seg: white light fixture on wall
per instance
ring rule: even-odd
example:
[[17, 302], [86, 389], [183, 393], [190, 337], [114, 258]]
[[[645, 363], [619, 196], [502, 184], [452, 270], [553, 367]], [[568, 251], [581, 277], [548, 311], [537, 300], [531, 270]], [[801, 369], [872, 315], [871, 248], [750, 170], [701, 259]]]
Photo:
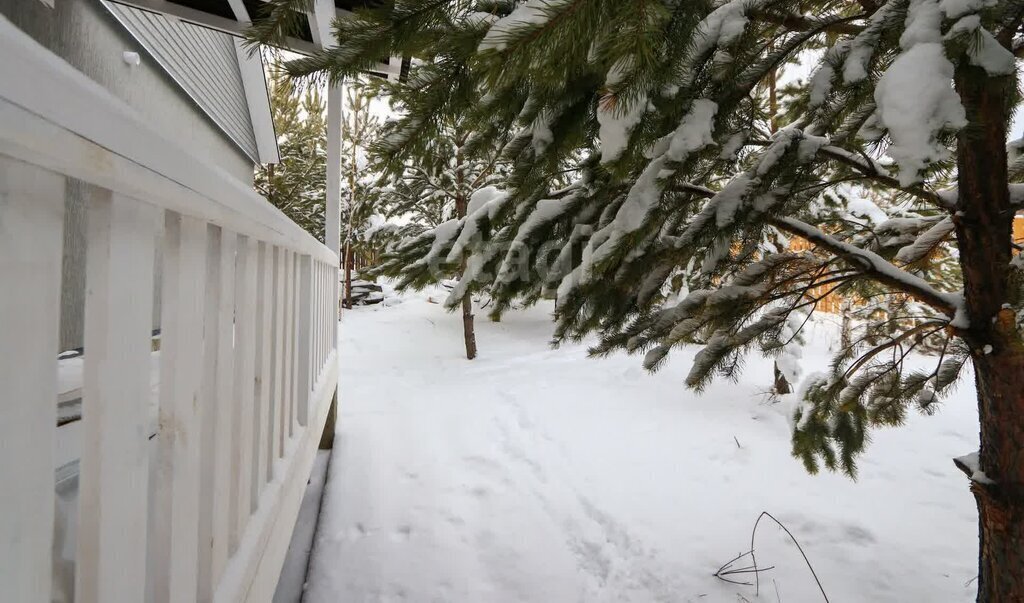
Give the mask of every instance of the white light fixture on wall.
[[139, 53], [131, 51], [124, 51], [122, 55], [124, 62], [130, 66], [134, 67], [140, 65], [141, 59]]

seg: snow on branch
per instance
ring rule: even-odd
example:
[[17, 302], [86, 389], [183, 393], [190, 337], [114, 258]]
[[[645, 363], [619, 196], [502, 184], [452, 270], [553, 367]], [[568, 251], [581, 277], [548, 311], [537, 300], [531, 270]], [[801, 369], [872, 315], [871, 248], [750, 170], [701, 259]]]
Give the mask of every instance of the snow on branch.
[[921, 200], [943, 208], [950, 209], [954, 208], [956, 204], [955, 189], [950, 197], [946, 192], [936, 193], [923, 188], [919, 185], [904, 186], [897, 178], [893, 176], [885, 166], [866, 155], [859, 155], [837, 146], [831, 145], [825, 145], [819, 149], [819, 153], [856, 170], [878, 183], [894, 188], [901, 189]]
[[937, 0], [912, 0], [908, 8], [904, 32], [900, 39], [901, 52], [886, 70], [877, 83], [874, 96], [880, 121], [888, 130], [892, 143], [887, 152], [899, 166], [899, 182], [904, 188], [920, 181], [924, 172], [930, 165], [950, 158], [949, 149], [939, 141], [939, 134], [946, 130], [957, 130], [967, 125], [966, 113], [952, 84], [954, 69], [952, 62], [945, 55], [941, 30], [941, 12]]
[[791, 217], [778, 217], [770, 220], [773, 225], [780, 229], [799, 236], [828, 250], [847, 261], [855, 265], [881, 282], [920, 299], [934, 308], [954, 317], [952, 325], [962, 328], [966, 327], [966, 316], [962, 294], [954, 294], [941, 292], [935, 289], [924, 279], [900, 268], [875, 253], [836, 239], [813, 226]]
[[903, 264], [910, 264], [924, 259], [944, 241], [954, 230], [954, 224], [951, 217], [946, 216], [917, 237], [912, 244], [902, 247], [893, 259]]
[[467, 215], [458, 224], [460, 231], [445, 259], [445, 263], [457, 263], [462, 256], [474, 243], [477, 238], [482, 236], [483, 230], [488, 224], [492, 222], [505, 205], [510, 195], [493, 187], [487, 186], [473, 193], [468, 204]]
[[534, 31], [546, 25], [559, 10], [569, 4], [571, 0], [527, 0], [518, 5], [510, 14], [494, 22], [478, 46], [478, 51], [492, 50], [499, 51], [505, 51], [510, 41], [522, 32], [529, 31]]

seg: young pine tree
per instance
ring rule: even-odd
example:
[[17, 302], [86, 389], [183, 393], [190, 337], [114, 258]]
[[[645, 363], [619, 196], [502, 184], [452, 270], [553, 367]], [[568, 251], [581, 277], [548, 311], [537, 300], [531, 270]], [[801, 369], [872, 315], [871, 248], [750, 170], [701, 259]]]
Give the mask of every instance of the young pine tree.
[[373, 253], [373, 242], [366, 235], [379, 200], [376, 190], [377, 174], [371, 169], [369, 153], [370, 144], [376, 137], [380, 126], [378, 117], [371, 112], [370, 99], [359, 85], [351, 85], [347, 87], [343, 105], [341, 147], [342, 199], [341, 208], [342, 236], [342, 259], [344, 267], [344, 306], [352, 308], [352, 274], [355, 257], [358, 253], [365, 258]]
[[[957, 461], [970, 478], [980, 517], [979, 601], [1024, 601], [1024, 260], [1014, 254], [1010, 226], [1024, 203], [1021, 160], [1007, 152], [1007, 124], [1017, 105], [1016, 72], [1024, 7], [1019, 0], [636, 0], [394, 0], [336, 23], [339, 47], [288, 65], [292, 73], [345, 77], [390, 54], [424, 59], [411, 76], [424, 82], [400, 123], [396, 156], [436, 136], [438, 124], [456, 118], [484, 141], [514, 132], [503, 153], [512, 164], [502, 203], [490, 216], [511, 245], [503, 257], [488, 259], [499, 310], [513, 298], [553, 287], [556, 291], [557, 339], [599, 334], [598, 352], [646, 352], [644, 365], [655, 370], [675, 345], [701, 345], [685, 383], [699, 389], [715, 376], [735, 376], [745, 353], [779, 354], [793, 312], [813, 313], [822, 298], [832, 291], [886, 303], [834, 358], [830, 374], [803, 385], [793, 433], [794, 452], [812, 472], [823, 465], [852, 473], [871, 427], [900, 424], [909, 410], [933, 411], [967, 366], [972, 365], [980, 417], [980, 450]], [[780, 66], [797, 60], [813, 66], [812, 76], [795, 86], [796, 97], [773, 133], [758, 95]], [[852, 182], [887, 199], [883, 223], [870, 227], [852, 220], [835, 193]], [[904, 360], [921, 347], [938, 350], [932, 370], [911, 370]], [[682, 274], [697, 286], [675, 301], [664, 293]], [[770, 248], [774, 240], [805, 240], [807, 249]], [[451, 241], [487, 224], [466, 218]], [[574, 178], [569, 186], [551, 185], [566, 168]]]
[[[474, 260], [473, 252], [488, 244], [477, 236], [458, 245], [454, 235], [464, 231], [469, 215], [484, 211], [506, 196], [489, 185], [501, 178], [502, 167], [496, 145], [474, 146], [471, 132], [454, 119], [442, 124], [423, 148], [395, 163], [395, 146], [402, 141], [395, 128], [404, 126], [401, 121], [390, 123], [385, 135], [375, 147], [377, 155], [395, 174], [394, 195], [390, 203], [392, 212], [412, 217], [424, 227], [407, 229], [406, 235], [391, 248], [374, 273], [398, 277], [397, 288], [421, 287], [455, 274], [458, 279], [446, 304], [450, 307], [461, 306], [466, 357], [471, 360], [477, 355], [473, 308], [473, 293], [490, 280], [478, 278], [479, 262]], [[416, 92], [415, 84], [402, 83], [390, 87], [396, 101]], [[473, 232], [479, 236], [491, 229], [489, 225]]]
[[324, 241], [324, 230], [327, 132], [323, 109], [324, 105], [317, 87], [301, 87], [292, 79], [281, 75], [276, 67], [270, 82], [271, 111], [278, 140], [280, 159], [278, 164], [260, 166], [255, 175], [255, 188], [290, 218], [319, 240]]

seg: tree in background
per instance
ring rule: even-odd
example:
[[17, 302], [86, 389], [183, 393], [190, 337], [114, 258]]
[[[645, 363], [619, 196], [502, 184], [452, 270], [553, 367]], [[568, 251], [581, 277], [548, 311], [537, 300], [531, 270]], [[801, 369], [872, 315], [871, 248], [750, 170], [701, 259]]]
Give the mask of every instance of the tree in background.
[[[466, 356], [471, 360], [477, 356], [473, 309], [474, 277], [475, 265], [469, 263], [470, 257], [468, 245], [456, 248], [442, 237], [443, 232], [455, 233], [470, 213], [494, 198], [504, 196], [489, 185], [500, 177], [499, 155], [494, 148], [482, 153], [469, 145], [470, 132], [450, 122], [425, 148], [423, 155], [408, 159], [398, 166], [397, 184], [394, 188], [401, 192], [391, 200], [392, 213], [413, 217], [415, 226], [406, 229], [401, 237], [384, 256], [381, 265], [373, 272], [398, 278], [397, 288], [420, 288], [453, 275], [458, 278], [447, 303], [448, 307], [461, 306]], [[386, 157], [392, 152], [390, 139], [383, 138], [376, 151]]]
[[[495, 262], [491, 292], [501, 306], [542, 286], [556, 288], [556, 339], [601, 336], [594, 353], [645, 352], [644, 366], [654, 371], [676, 345], [700, 345], [686, 384], [701, 389], [715, 376], [736, 377], [748, 352], [775, 355], [785, 349], [795, 311], [810, 316], [829, 292], [854, 293], [863, 300], [886, 300], [887, 316], [872, 316], [839, 352], [829, 373], [805, 379], [794, 413], [793, 450], [811, 472], [824, 466], [853, 473], [871, 427], [901, 424], [910, 408], [932, 413], [969, 363], [973, 366], [980, 416], [980, 450], [956, 461], [969, 477], [980, 515], [979, 601], [1024, 601], [1024, 261], [1013, 255], [1011, 224], [1024, 203], [1020, 158], [1007, 151], [1007, 123], [1018, 103], [1015, 52], [1024, 47], [1020, 34], [1024, 9], [1016, 0], [769, 1], [589, 0], [396, 0], [336, 22], [339, 47], [288, 64], [292, 74], [322, 73], [335, 80], [368, 67], [381, 56], [416, 56], [426, 61], [409, 76], [423, 83], [395, 130], [397, 155], [437, 137], [439, 124], [455, 118], [484, 142], [515, 131], [503, 154], [513, 165], [501, 202], [488, 201], [487, 223], [467, 215], [426, 252], [433, 257], [457, 248], [467, 232], [496, 223], [513, 244]], [[779, 66], [800, 58], [813, 65], [813, 75], [797, 86], [797, 97], [773, 134], [757, 96]], [[886, 217], [873, 228], [851, 221], [836, 192], [851, 182], [884, 192]], [[666, 285], [682, 273], [700, 283], [675, 300], [665, 295]], [[939, 350], [930, 369], [916, 370], [906, 359], [924, 346]], [[585, 157], [568, 186], [552, 186], [554, 177], [578, 153]], [[771, 248], [774, 239], [807, 241], [808, 249]], [[955, 274], [934, 267], [941, 258], [956, 258]], [[555, 245], [556, 262], [540, 262]]]
[[[397, 289], [420, 288], [454, 275], [458, 277], [446, 306], [461, 306], [466, 357], [471, 360], [477, 356], [472, 295], [483, 281], [475, 278], [476, 264], [472, 263], [469, 241], [457, 249], [439, 233], [454, 233], [473, 210], [500, 194], [489, 185], [505, 178], [499, 145], [490, 140], [485, 144], [457, 119], [444, 118], [433, 126], [431, 136], [415, 141], [408, 135], [406, 122], [399, 120], [388, 122], [371, 150], [382, 172], [390, 176], [391, 184], [381, 196], [389, 215], [411, 220], [371, 274], [397, 277]], [[387, 96], [399, 112], [408, 111], [418, 104], [426, 72], [418, 72], [418, 76], [404, 82], [378, 82], [375, 87], [379, 94]], [[481, 242], [475, 239], [472, 244], [478, 247]]]
[[[300, 82], [284, 74], [279, 57], [274, 57], [270, 83], [270, 101], [280, 155], [280, 162], [259, 167], [255, 177], [255, 188], [290, 218], [323, 243], [326, 193], [327, 130], [324, 101], [317, 82]], [[345, 276], [344, 303], [351, 308], [351, 272], [356, 254], [366, 258], [375, 255], [378, 248], [365, 234], [373, 223], [377, 198], [375, 182], [378, 176], [369, 164], [367, 149], [379, 126], [378, 119], [370, 111], [370, 102], [358, 85], [347, 86], [343, 104], [341, 170], [341, 214]]]
[[360, 255], [365, 259], [373, 255], [373, 241], [365, 235], [372, 225], [379, 198], [375, 191], [378, 175], [372, 170], [368, 154], [369, 146], [378, 134], [379, 120], [371, 111], [369, 98], [357, 82], [347, 86], [342, 114], [342, 201], [340, 209], [343, 235], [342, 248], [345, 286], [344, 291], [344, 304], [346, 308], [352, 308], [352, 273], [355, 263], [355, 256]]
[[255, 189], [319, 241], [324, 242], [324, 225], [326, 190], [326, 157], [327, 131], [324, 116], [324, 104], [318, 88], [314, 86], [301, 86], [294, 80], [282, 74], [277, 63], [270, 79], [270, 99], [273, 120], [278, 139], [280, 163], [259, 166], [255, 175]]

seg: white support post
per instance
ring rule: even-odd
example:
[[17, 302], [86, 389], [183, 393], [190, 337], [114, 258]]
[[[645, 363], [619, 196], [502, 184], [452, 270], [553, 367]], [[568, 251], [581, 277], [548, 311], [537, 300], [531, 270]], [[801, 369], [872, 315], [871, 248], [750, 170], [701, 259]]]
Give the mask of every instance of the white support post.
[[[327, 98], [327, 122], [328, 130], [327, 153], [327, 194], [325, 218], [325, 245], [341, 258], [340, 247], [340, 207], [341, 155], [342, 92], [340, 82], [329, 86]], [[334, 15], [333, 4], [330, 0], [315, 0], [310, 24], [313, 31], [314, 42], [323, 47], [333, 43], [329, 37], [329, 24]], [[328, 269], [330, 275], [328, 301], [334, 306], [329, 314], [329, 350], [335, 349], [337, 338], [337, 323], [340, 300], [339, 271]], [[339, 261], [339, 268], [344, 268]]]
[[257, 383], [254, 378], [257, 351], [255, 347], [256, 326], [257, 274], [257, 242], [241, 235], [238, 239], [234, 310], [235, 322], [235, 351], [232, 429], [232, 442], [236, 442], [232, 449], [230, 469], [224, 479], [231, 482], [231, 516], [235, 519], [230, 526], [230, 539], [229, 552], [235, 552], [253, 508], [253, 479], [256, 472], [253, 462], [254, 456], [254, 444], [258, 431], [254, 402]]
[[83, 603], [144, 600], [146, 591], [147, 527], [149, 481], [150, 366], [156, 230], [163, 212], [145, 204], [91, 188], [88, 203], [85, 301], [83, 406], [75, 599]]
[[4, 512], [0, 514], [0, 600], [49, 603], [51, 596], [51, 555], [54, 509], [54, 436], [56, 431], [57, 357], [65, 177], [0, 156], [0, 274], [5, 285], [0, 286], [0, 314], [5, 324], [0, 330], [0, 376], [5, 398], [0, 405], [0, 507]]
[[342, 113], [342, 92], [340, 84], [333, 84], [328, 87], [327, 104], [327, 137], [327, 168], [325, 230], [325, 243], [328, 248], [340, 255], [340, 235], [341, 159]]
[[193, 218], [169, 212], [165, 232], [163, 295], [162, 304], [161, 375], [158, 447], [154, 556], [161, 570], [154, 578], [154, 599], [159, 603], [173, 603], [195, 600], [197, 593], [197, 569], [199, 481], [198, 444], [201, 428], [196, 402], [201, 382], [202, 350], [202, 317], [204, 301], [207, 223]]

